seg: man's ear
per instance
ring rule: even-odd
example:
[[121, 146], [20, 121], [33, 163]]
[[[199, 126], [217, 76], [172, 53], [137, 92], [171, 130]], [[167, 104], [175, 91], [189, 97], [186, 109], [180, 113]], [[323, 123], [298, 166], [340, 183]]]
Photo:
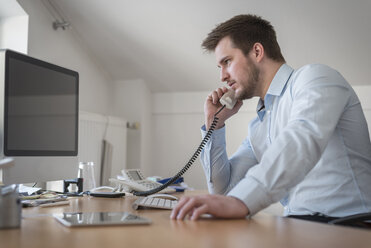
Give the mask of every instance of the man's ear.
[[253, 45], [252, 50], [253, 56], [256, 61], [256, 62], [260, 62], [263, 58], [265, 53], [264, 48], [262, 44], [257, 42]]

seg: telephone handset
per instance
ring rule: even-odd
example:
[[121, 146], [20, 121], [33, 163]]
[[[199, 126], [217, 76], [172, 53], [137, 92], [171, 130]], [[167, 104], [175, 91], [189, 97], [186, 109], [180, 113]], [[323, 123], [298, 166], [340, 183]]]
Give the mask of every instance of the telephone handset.
[[235, 92], [234, 90], [230, 88], [221, 98], [220, 100], [219, 100], [221, 104], [226, 106], [227, 109], [233, 109], [234, 105], [236, 104], [237, 100], [235, 97]]
[[147, 191], [143, 191], [139, 190], [133, 192], [134, 195], [139, 196], [145, 196], [149, 195], [154, 194], [164, 189], [173, 183], [183, 175], [191, 166], [199, 155], [206, 144], [210, 138], [217, 124], [218, 120], [217, 114], [218, 115], [226, 106], [228, 109], [232, 109], [237, 101], [234, 96], [235, 96], [235, 93], [233, 89], [229, 89], [222, 97], [219, 101], [220, 101], [223, 106], [215, 113], [213, 121], [208, 130], [200, 145], [199, 146], [186, 165], [173, 177], [166, 183], [156, 188]]

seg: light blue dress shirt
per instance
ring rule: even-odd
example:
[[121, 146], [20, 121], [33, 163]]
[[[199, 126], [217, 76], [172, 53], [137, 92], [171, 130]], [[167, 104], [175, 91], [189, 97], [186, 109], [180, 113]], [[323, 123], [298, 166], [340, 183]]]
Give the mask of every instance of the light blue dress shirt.
[[[225, 127], [215, 130], [202, 152], [201, 159], [208, 183], [209, 193], [233, 196], [243, 201], [249, 209], [251, 215], [280, 200], [284, 207], [284, 215], [304, 215], [318, 213], [336, 217], [371, 211], [371, 146], [367, 125], [359, 99], [351, 87], [338, 72], [324, 65], [316, 64], [308, 65], [296, 70], [284, 63], [274, 77], [263, 101], [260, 99], [257, 108], [257, 117], [250, 122], [248, 128], [248, 135], [234, 155], [228, 158], [226, 151], [225, 134]], [[203, 125], [202, 133], [205, 137], [206, 131]], [[264, 103], [265, 107], [260, 111]]]

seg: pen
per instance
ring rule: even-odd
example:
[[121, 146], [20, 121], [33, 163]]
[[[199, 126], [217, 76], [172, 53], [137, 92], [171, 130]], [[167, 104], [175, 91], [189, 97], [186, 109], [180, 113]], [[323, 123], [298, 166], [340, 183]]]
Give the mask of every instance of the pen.
[[68, 205], [71, 203], [67, 200], [65, 201], [60, 201], [48, 203], [38, 205], [41, 207], [48, 207], [57, 206], [64, 205]]

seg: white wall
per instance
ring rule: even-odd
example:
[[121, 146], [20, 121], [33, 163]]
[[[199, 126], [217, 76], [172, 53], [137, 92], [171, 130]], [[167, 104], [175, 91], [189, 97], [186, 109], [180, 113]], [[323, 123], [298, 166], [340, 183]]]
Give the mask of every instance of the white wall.
[[[198, 146], [201, 140], [200, 129], [204, 122], [203, 109], [204, 100], [209, 92], [197, 92], [195, 93], [159, 93], [153, 94], [153, 110], [152, 119], [153, 127], [152, 134], [153, 162], [148, 170], [153, 174], [157, 174], [161, 176], [172, 176], [183, 167]], [[250, 120], [256, 116], [255, 108], [258, 100], [255, 98], [244, 102], [244, 105], [236, 116], [228, 120], [226, 124], [227, 127], [226, 132], [227, 151], [230, 156], [238, 147], [247, 134], [247, 127]], [[207, 189], [203, 171], [199, 158], [185, 175], [185, 181], [192, 187], [200, 189]], [[371, 93], [371, 86], [354, 86], [362, 104], [369, 127], [369, 132], [371, 132]]]
[[9, 49], [23, 53], [27, 53], [28, 36], [28, 16], [18, 3], [14, 0], [0, 0], [0, 49]]
[[74, 33], [73, 28], [65, 30], [59, 29], [55, 31], [52, 27], [53, 19], [41, 1], [18, 0], [18, 2], [29, 16], [28, 51], [29, 55], [79, 72], [80, 88], [80, 109], [86, 111], [104, 114], [110, 114], [112, 103], [112, 91], [110, 82], [110, 78], [98, 65], [83, 44], [79, 42], [79, 37]]
[[139, 168], [143, 170], [144, 175], [153, 175], [149, 174], [152, 162], [151, 161], [152, 156], [151, 155], [152, 150], [151, 143], [152, 122], [151, 113], [152, 95], [145, 82], [140, 79], [135, 80], [119, 81], [113, 82], [113, 101], [112, 114], [123, 117], [130, 122], [139, 122], [140, 126], [138, 130], [128, 130], [127, 151], [127, 168]]
[[28, 32], [28, 15], [19, 15], [21, 16], [6, 17], [0, 18], [0, 48], [5, 49], [9, 49], [21, 52], [27, 54], [27, 48], [28, 38], [27, 40]]

